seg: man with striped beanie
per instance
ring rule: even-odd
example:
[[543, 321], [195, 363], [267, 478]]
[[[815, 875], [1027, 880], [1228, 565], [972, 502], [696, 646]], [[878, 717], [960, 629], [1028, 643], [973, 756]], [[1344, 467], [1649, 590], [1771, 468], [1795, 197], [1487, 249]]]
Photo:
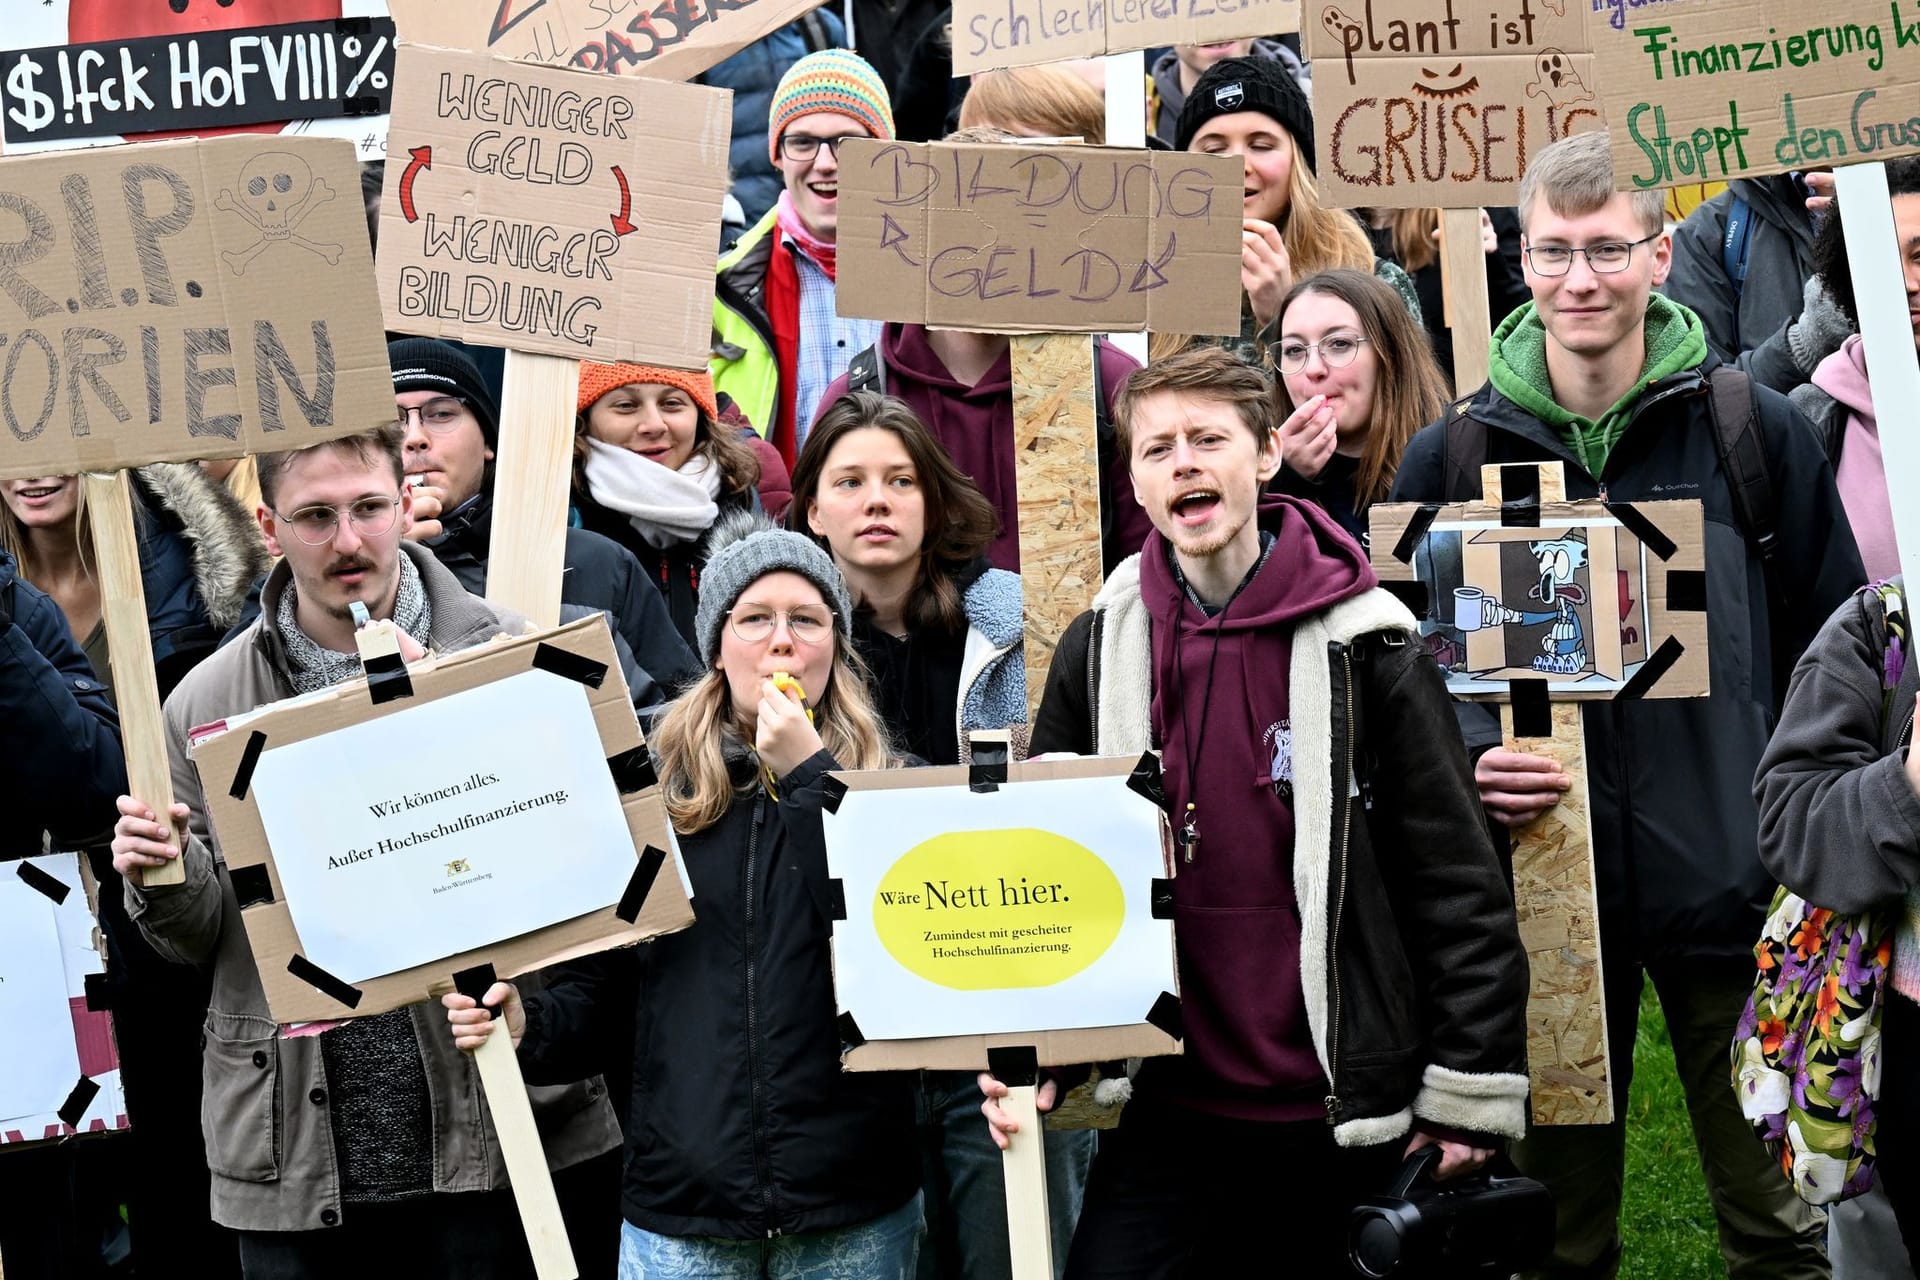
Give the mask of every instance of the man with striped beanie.
[[839, 144], [848, 137], [894, 138], [894, 123], [887, 90], [872, 66], [851, 51], [832, 49], [811, 54], [793, 65], [781, 80], [770, 106], [769, 133], [772, 160], [786, 187], [774, 208], [721, 257], [718, 265], [712, 368], [715, 383], [791, 466], [823, 392], [845, 369], [850, 358], [877, 340], [880, 322], [839, 318], [835, 306]]

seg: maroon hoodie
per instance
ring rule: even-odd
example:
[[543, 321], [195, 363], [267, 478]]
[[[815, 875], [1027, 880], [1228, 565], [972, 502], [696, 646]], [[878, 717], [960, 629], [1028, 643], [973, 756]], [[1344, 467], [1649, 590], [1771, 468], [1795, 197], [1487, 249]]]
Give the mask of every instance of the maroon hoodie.
[[1375, 586], [1378, 581], [1356, 543], [1318, 505], [1270, 494], [1261, 499], [1258, 521], [1274, 542], [1225, 610], [1211, 618], [1190, 598], [1160, 535], [1149, 537], [1141, 558], [1141, 597], [1151, 619], [1153, 731], [1163, 748], [1163, 777], [1176, 832], [1192, 800], [1201, 840], [1191, 863], [1176, 845], [1175, 915], [1186, 1054], [1157, 1068], [1168, 1096], [1190, 1107], [1253, 1121], [1288, 1121], [1323, 1117], [1327, 1086], [1311, 1040], [1300, 980], [1300, 922], [1293, 877], [1295, 803], [1329, 803], [1329, 798], [1293, 794], [1289, 678], [1294, 624]]
[[[880, 337], [880, 351], [887, 366], [887, 393], [905, 401], [948, 451], [959, 469], [970, 476], [1001, 515], [1001, 532], [986, 554], [994, 567], [1019, 572], [1014, 444], [1013, 399], [1009, 357], [1003, 355], [972, 388], [954, 379], [928, 343], [924, 326], [889, 322]], [[1110, 471], [1114, 510], [1107, 545], [1110, 565], [1138, 550], [1152, 527], [1135, 497], [1128, 470], [1103, 454], [1099, 463], [1104, 474]], [[1102, 340], [1096, 344], [1101, 364], [1101, 385], [1111, 402], [1125, 376], [1139, 365], [1129, 356]], [[844, 374], [828, 387], [819, 403], [821, 413], [849, 388]]]

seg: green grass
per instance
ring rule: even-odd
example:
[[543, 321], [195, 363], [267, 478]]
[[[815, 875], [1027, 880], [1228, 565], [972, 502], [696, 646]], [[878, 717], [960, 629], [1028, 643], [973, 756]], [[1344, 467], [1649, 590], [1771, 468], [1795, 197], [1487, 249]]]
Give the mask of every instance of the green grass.
[[1643, 991], [1634, 1054], [1634, 1073], [1628, 1107], [1625, 1189], [1621, 1220], [1624, 1252], [1620, 1274], [1623, 1280], [1720, 1280], [1727, 1275], [1719, 1253], [1714, 1217], [1708, 1199], [1664, 1021], [1650, 982]]

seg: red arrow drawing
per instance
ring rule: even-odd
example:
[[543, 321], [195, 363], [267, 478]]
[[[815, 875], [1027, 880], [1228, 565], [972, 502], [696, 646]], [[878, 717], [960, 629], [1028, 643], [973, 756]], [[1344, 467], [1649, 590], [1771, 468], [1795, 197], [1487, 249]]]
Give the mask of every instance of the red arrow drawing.
[[620, 192], [620, 209], [610, 220], [613, 228], [618, 236], [624, 236], [631, 233], [638, 228], [628, 219], [631, 212], [631, 195], [628, 182], [620, 166], [613, 165], [611, 171], [618, 184]]
[[413, 197], [413, 186], [419, 171], [431, 169], [432, 159], [431, 145], [411, 148], [408, 153], [411, 158], [399, 183], [399, 201], [405, 220], [410, 223], [417, 221], [417, 215]]

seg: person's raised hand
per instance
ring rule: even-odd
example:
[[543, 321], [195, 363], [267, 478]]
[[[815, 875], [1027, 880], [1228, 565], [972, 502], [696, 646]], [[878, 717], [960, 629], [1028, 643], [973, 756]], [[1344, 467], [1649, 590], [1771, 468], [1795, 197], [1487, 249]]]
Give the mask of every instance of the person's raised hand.
[[1803, 174], [1809, 194], [1805, 201], [1806, 207], [1810, 213], [1819, 213], [1832, 209], [1836, 185], [1834, 176], [1831, 171], [1816, 171]]
[[796, 686], [791, 690], [782, 690], [770, 678], [762, 681], [761, 698], [756, 715], [755, 746], [762, 762], [777, 779], [785, 776], [822, 748], [822, 742]]
[[1257, 219], [1243, 219], [1242, 282], [1258, 329], [1264, 329], [1278, 318], [1282, 302], [1294, 282], [1290, 259], [1279, 231], [1272, 223]]
[[1300, 403], [1284, 421], [1279, 430], [1284, 464], [1303, 477], [1312, 480], [1319, 475], [1337, 446], [1337, 420], [1324, 395], [1315, 395]]
[[[985, 1096], [981, 1109], [989, 1125], [989, 1133], [997, 1147], [1004, 1152], [1010, 1145], [1009, 1135], [1019, 1132], [1019, 1125], [1000, 1105], [1012, 1090], [990, 1073], [983, 1072], [978, 1075], [978, 1085]], [[1056, 1104], [1058, 1096], [1057, 1082], [1050, 1077], [1040, 1081], [1035, 1097], [1037, 1111], [1042, 1114], [1051, 1111]]]
[[404, 536], [415, 541], [426, 541], [441, 536], [445, 529], [440, 518], [445, 510], [446, 490], [437, 486], [411, 483], [412, 501], [411, 522]]
[[492, 1020], [496, 1012], [503, 1014], [514, 1046], [518, 1047], [525, 1033], [525, 1009], [516, 985], [496, 980], [479, 1002], [457, 991], [442, 996], [456, 1047], [470, 1054], [482, 1047], [493, 1032]]
[[[169, 844], [167, 830], [158, 821], [151, 808], [135, 797], [121, 794], [116, 803], [120, 816], [115, 825], [111, 847], [113, 867], [124, 877], [137, 883], [145, 870], [161, 866], [180, 856], [180, 849]], [[170, 809], [175, 835], [183, 849], [189, 812], [186, 804], [174, 803]]]
[[1522, 828], [1557, 804], [1572, 784], [1557, 762], [1545, 757], [1501, 750], [1490, 750], [1481, 756], [1475, 767], [1475, 779], [1483, 806], [1503, 825], [1509, 828]]

